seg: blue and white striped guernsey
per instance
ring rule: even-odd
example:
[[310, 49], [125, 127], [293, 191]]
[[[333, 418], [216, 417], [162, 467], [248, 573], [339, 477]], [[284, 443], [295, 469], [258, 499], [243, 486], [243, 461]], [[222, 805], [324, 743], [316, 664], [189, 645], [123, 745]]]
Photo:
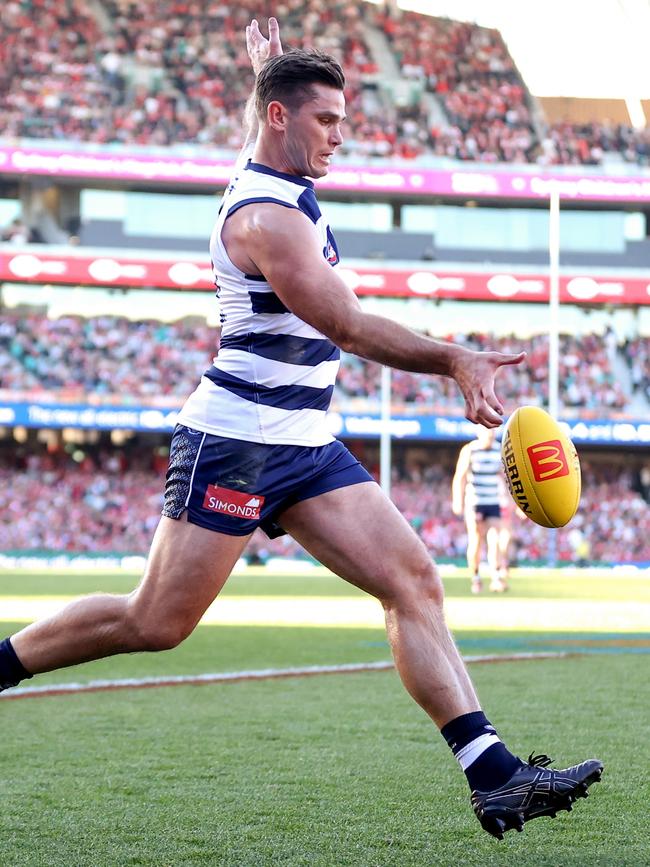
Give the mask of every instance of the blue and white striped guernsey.
[[466, 504], [474, 509], [483, 506], [495, 506], [500, 504], [502, 487], [501, 479], [502, 469], [500, 449], [500, 444], [495, 440], [490, 447], [484, 447], [478, 442], [471, 442], [470, 447], [470, 459], [466, 490]]
[[257, 202], [271, 202], [289, 208], [299, 209], [312, 221], [320, 237], [323, 255], [333, 267], [339, 259], [335, 240], [318, 206], [312, 182], [301, 177], [284, 174], [250, 161], [231, 181], [224, 195], [210, 242], [210, 250], [221, 307], [222, 332], [218, 354], [179, 414], [178, 423], [215, 435], [259, 443], [321, 446], [334, 440], [325, 425], [325, 416], [330, 403], [340, 359], [339, 349], [321, 333], [290, 312], [263, 277], [245, 274], [233, 265], [220, 238], [224, 221], [239, 208]]

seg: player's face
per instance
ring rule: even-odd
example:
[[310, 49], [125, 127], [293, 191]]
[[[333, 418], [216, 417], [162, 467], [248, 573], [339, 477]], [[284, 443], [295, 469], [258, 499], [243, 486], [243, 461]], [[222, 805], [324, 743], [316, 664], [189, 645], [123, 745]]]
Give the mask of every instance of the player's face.
[[316, 84], [314, 88], [316, 98], [303, 104], [297, 112], [290, 114], [284, 142], [288, 164], [296, 174], [313, 178], [320, 178], [327, 174], [331, 158], [335, 150], [343, 141], [341, 127], [345, 117], [345, 101], [343, 93], [339, 90], [322, 85]]

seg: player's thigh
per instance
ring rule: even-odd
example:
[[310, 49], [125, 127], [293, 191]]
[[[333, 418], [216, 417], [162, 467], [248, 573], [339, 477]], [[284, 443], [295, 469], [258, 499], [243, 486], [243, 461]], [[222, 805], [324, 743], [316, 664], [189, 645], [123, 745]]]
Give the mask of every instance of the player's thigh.
[[131, 609], [134, 616], [149, 620], [172, 621], [191, 629], [218, 594], [242, 553], [250, 535], [241, 536], [227, 535], [190, 523], [185, 517], [174, 519], [162, 516], [156, 531], [143, 578], [131, 597]]
[[367, 592], [383, 600], [402, 594], [410, 587], [428, 585], [431, 592], [440, 596], [441, 587], [434, 564], [427, 550], [408, 523], [378, 485], [372, 481], [343, 487], [300, 502], [287, 509], [281, 516], [281, 524], [307, 551], [336, 574]]

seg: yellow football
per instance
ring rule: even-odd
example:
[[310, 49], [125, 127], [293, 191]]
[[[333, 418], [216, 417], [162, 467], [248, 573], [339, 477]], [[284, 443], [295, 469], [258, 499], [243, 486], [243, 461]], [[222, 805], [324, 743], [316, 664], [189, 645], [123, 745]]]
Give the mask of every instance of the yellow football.
[[557, 528], [565, 526], [574, 516], [578, 508], [581, 492], [581, 476], [579, 459], [573, 443], [555, 419], [544, 410], [536, 406], [521, 406], [511, 415], [505, 426], [501, 447], [501, 457], [508, 486], [513, 500], [530, 519], [541, 526]]

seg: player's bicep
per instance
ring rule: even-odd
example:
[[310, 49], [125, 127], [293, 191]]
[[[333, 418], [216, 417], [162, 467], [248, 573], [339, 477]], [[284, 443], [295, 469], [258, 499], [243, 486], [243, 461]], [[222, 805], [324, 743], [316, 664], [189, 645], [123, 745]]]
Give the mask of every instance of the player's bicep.
[[337, 342], [345, 341], [345, 333], [360, 308], [356, 297], [325, 259], [318, 236], [311, 221], [300, 211], [273, 205], [266, 205], [257, 209], [249, 224], [247, 252], [285, 306], [300, 318]]

